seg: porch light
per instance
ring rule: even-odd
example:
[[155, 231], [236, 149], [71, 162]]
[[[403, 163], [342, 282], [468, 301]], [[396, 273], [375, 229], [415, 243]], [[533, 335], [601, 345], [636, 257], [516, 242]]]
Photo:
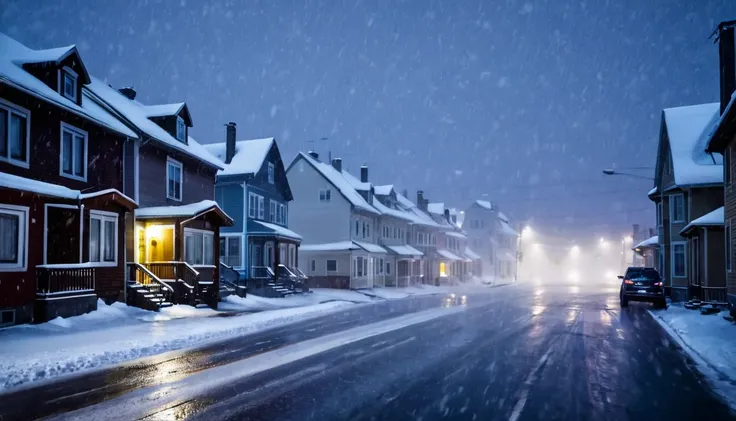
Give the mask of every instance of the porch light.
[[160, 239], [162, 236], [163, 228], [159, 225], [150, 225], [145, 228], [146, 236], [146, 237], [154, 239]]

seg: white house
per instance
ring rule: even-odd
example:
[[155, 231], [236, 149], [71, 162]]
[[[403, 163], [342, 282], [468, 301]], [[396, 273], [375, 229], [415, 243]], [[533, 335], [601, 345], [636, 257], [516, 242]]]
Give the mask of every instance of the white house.
[[475, 200], [465, 211], [462, 229], [468, 234], [469, 245], [482, 259], [480, 276], [484, 278], [505, 279], [515, 279], [517, 268], [517, 251], [519, 234], [511, 226], [508, 217], [500, 211], [496, 205], [486, 200]]

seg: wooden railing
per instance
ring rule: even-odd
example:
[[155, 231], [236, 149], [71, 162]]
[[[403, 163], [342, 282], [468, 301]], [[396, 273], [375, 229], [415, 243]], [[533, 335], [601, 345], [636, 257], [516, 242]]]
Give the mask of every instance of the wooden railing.
[[194, 287], [198, 280], [199, 272], [186, 262], [170, 261], [164, 262], [150, 262], [143, 265], [161, 280], [181, 280], [188, 284], [190, 287]]
[[153, 272], [141, 264], [132, 262], [127, 263], [128, 268], [129, 280], [145, 286], [149, 291], [155, 294], [157, 293], [163, 295], [166, 301], [173, 301], [174, 289], [163, 281]]
[[40, 265], [36, 267], [37, 289], [37, 294], [42, 295], [48, 295], [89, 292], [95, 291], [95, 268], [91, 267], [87, 264], [51, 264], [49, 265]]
[[726, 287], [700, 287], [702, 294], [702, 300], [704, 301], [722, 303], [727, 303], [727, 291]]

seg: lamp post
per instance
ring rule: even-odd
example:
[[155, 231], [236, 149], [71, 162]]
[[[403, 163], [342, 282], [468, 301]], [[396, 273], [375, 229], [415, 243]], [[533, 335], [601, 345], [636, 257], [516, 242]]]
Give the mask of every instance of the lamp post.
[[[602, 174], [614, 176], [612, 175], [625, 176], [635, 178], [644, 179], [652, 181], [654, 181], [653, 177], [644, 176], [637, 174], [627, 172], [623, 172], [617, 171], [613, 169], [603, 169]], [[644, 168], [642, 167], [637, 167], [640, 168]]]

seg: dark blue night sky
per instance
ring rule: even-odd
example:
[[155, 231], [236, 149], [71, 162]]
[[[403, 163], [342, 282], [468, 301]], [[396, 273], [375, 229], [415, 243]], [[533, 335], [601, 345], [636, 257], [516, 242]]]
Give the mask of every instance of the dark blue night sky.
[[276, 136], [287, 165], [298, 150], [314, 148], [323, 155], [341, 156], [354, 171], [365, 160], [374, 183], [393, 183], [412, 192], [421, 187], [431, 200], [462, 207], [484, 194], [518, 221], [553, 230], [605, 235], [623, 232], [632, 223], [653, 226], [654, 205], [646, 199], [649, 181], [602, 176], [601, 168], [654, 165], [661, 108], [718, 100], [717, 47], [707, 38], [719, 21], [736, 18], [736, 0], [452, 1], [174, 1], [0, 0], [0, 29], [34, 49], [77, 44], [90, 72], [116, 87], [134, 85], [143, 103], [188, 102], [194, 119], [193, 137], [204, 143], [224, 140], [224, 122], [236, 121], [240, 139]]

